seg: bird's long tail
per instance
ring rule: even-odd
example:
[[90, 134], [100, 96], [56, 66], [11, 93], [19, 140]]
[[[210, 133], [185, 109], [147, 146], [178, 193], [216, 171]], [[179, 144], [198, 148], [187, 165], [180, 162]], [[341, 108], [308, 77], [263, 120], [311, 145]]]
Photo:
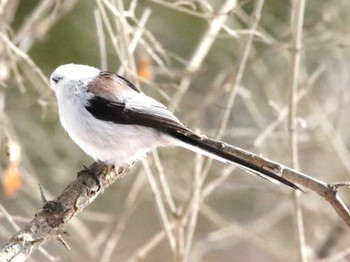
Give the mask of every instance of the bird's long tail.
[[300, 189], [298, 186], [282, 177], [253, 163], [252, 163], [241, 157], [229, 152], [229, 150], [225, 149], [225, 143], [211, 139], [201, 137], [192, 132], [172, 131], [170, 135], [175, 138], [176, 138], [175, 142], [177, 145], [198, 153], [202, 154], [223, 162], [228, 162], [233, 164], [249, 172], [259, 176], [270, 181], [275, 182], [279, 182], [293, 189]]

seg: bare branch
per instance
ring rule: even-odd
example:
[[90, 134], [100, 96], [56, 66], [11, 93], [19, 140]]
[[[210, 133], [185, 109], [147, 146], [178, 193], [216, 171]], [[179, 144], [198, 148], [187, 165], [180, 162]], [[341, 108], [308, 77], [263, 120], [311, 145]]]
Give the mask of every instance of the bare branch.
[[[297, 117], [297, 112], [298, 108], [297, 97], [300, 76], [302, 40], [303, 22], [304, 18], [305, 2], [304, 0], [300, 0], [293, 3], [291, 28], [292, 34], [291, 43], [292, 47], [291, 52], [292, 57], [291, 74], [291, 90], [289, 110], [288, 127], [291, 156], [291, 166], [299, 171], [298, 146]], [[294, 194], [295, 214], [296, 224], [298, 236], [299, 250], [300, 261], [307, 262], [307, 255], [303, 215], [303, 211], [300, 204], [300, 193], [296, 191]]]
[[28, 257], [39, 247], [46, 242], [52, 239], [56, 239], [60, 240], [64, 232], [63, 228], [77, 213], [81, 211], [97, 198], [97, 196], [103, 192], [110, 185], [123, 175], [128, 172], [128, 169], [110, 167], [102, 163], [94, 163], [89, 167], [79, 172], [77, 179], [70, 184], [55, 200], [47, 201], [39, 212], [35, 216], [33, 220], [26, 225], [24, 229], [20, 231], [11, 238], [7, 244], [0, 249], [0, 261], [22, 261]]
[[[191, 58], [187, 66], [186, 71], [192, 73], [196, 72], [200, 67], [202, 63], [206, 57], [216, 38], [221, 29], [224, 25], [228, 16], [227, 13], [231, 11], [236, 5], [236, 1], [228, 0], [223, 3], [223, 4], [219, 12], [220, 15], [212, 19], [209, 24], [207, 30], [203, 36]], [[170, 110], [175, 110], [180, 102], [180, 101], [183, 96], [187, 91], [191, 83], [192, 79], [191, 73], [182, 79], [178, 90], [176, 94], [175, 94], [169, 107]]]
[[203, 138], [204, 141], [211, 144], [213, 146], [221, 149], [237, 157], [245, 160], [267, 170], [276, 174], [294, 183], [301, 185], [323, 197], [333, 208], [350, 228], [350, 212], [337, 193], [338, 186], [337, 188], [338, 183], [334, 185], [322, 181], [288, 167], [276, 162], [267, 159], [263, 157], [236, 147], [214, 140], [207, 138]]

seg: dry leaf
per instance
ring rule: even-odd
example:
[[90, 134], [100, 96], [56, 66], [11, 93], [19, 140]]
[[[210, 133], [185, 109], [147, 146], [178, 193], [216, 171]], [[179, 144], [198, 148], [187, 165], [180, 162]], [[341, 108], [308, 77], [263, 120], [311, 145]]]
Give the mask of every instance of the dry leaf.
[[19, 168], [21, 156], [21, 149], [18, 143], [11, 139], [7, 139], [6, 149], [7, 165], [2, 177], [2, 184], [5, 196], [8, 197], [13, 197], [16, 195], [22, 184], [22, 180], [20, 174]]
[[4, 193], [6, 197], [13, 197], [16, 195], [22, 184], [22, 180], [20, 174], [17, 163], [10, 163], [7, 167], [3, 174], [2, 181]]
[[153, 72], [153, 67], [152, 62], [149, 56], [147, 55], [140, 55], [138, 58], [137, 64], [138, 70], [138, 76], [146, 80], [153, 80], [154, 77]]

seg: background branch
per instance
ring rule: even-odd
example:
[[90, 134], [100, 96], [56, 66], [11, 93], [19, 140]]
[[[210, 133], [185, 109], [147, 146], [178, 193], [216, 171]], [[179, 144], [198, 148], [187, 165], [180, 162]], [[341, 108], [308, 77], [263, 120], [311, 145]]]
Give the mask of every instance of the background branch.
[[[290, 150], [290, 161], [292, 169], [300, 170], [299, 160], [298, 137], [298, 107], [297, 98], [299, 83], [302, 52], [302, 35], [304, 22], [305, 0], [298, 0], [293, 2], [291, 13], [291, 64], [291, 89], [288, 123], [288, 130]], [[303, 211], [300, 202], [300, 192], [295, 191], [294, 194], [296, 229], [298, 240], [300, 261], [304, 262], [308, 262], [307, 253], [303, 215]]]

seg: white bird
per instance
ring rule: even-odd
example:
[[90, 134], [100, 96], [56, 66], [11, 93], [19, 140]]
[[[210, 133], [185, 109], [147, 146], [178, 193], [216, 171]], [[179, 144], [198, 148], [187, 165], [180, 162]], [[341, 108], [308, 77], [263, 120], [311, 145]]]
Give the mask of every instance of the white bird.
[[94, 159], [118, 166], [128, 166], [141, 158], [152, 149], [162, 146], [179, 146], [202, 154], [225, 163], [234, 164], [252, 173], [274, 182], [278, 181], [294, 189], [299, 189], [295, 184], [269, 171], [231, 154], [210, 144], [183, 124], [162, 104], [142, 92], [126, 79], [116, 74], [85, 65], [67, 64], [56, 68], [50, 77], [51, 86], [57, 97], [60, 122], [70, 137], [83, 151]]

